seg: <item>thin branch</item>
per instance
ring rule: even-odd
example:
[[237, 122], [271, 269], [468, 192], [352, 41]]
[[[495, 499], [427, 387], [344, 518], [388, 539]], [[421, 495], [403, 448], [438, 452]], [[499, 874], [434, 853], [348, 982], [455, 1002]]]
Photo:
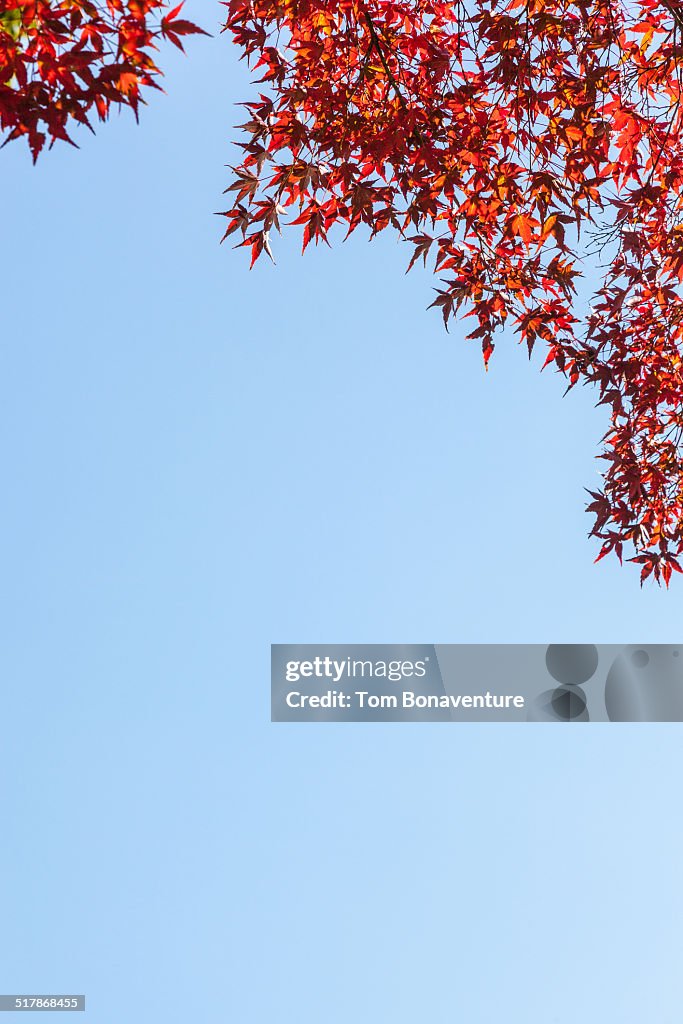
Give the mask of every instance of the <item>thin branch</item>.
[[663, 0], [663, 5], [669, 10], [680, 29], [683, 30], [683, 12], [677, 5], [677, 0]]
[[369, 14], [364, 11], [364, 16], [368, 26], [371, 38], [371, 49], [374, 48], [378, 55], [388, 79], [403, 109], [407, 109], [406, 99], [401, 91], [395, 78], [388, 64], [384, 53], [374, 24]]

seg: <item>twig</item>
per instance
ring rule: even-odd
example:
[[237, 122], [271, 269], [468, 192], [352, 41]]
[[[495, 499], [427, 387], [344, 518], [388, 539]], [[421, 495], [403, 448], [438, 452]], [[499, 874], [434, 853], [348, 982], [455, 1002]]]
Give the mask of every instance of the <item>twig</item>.
[[369, 14], [364, 11], [364, 16], [370, 32], [371, 40], [371, 47], [376, 50], [388, 79], [403, 109], [407, 110], [407, 103], [386, 60], [378, 35], [373, 22]]

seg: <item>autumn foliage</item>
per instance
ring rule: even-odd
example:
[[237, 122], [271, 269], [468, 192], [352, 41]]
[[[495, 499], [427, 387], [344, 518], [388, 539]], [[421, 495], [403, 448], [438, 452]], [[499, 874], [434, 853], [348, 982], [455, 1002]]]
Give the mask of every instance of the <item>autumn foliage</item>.
[[[592, 384], [611, 422], [600, 455], [605, 470], [601, 488], [591, 493], [592, 533], [600, 542], [598, 559], [611, 553], [638, 563], [642, 577], [668, 583], [683, 551], [683, 82], [683, 0], [227, 0], [225, 27], [260, 82], [241, 127], [243, 156], [230, 184], [225, 234], [250, 251], [252, 263], [264, 253], [273, 258], [273, 233], [288, 224], [301, 229], [303, 248], [364, 226], [371, 236], [392, 229], [411, 246], [409, 265], [421, 260], [438, 274], [435, 304], [447, 325], [455, 316], [468, 319], [487, 366], [501, 332], [512, 333], [566, 377], [568, 386]], [[157, 87], [156, 42], [199, 31], [161, 0], [0, 0], [0, 125], [9, 139], [25, 135], [35, 156], [46, 140], [67, 139], [70, 122], [87, 122], [93, 107], [102, 119], [115, 104], [136, 108], [145, 89]]]
[[182, 4], [173, 10], [162, 0], [0, 0], [0, 128], [6, 135], [6, 141], [25, 136], [35, 159], [47, 140], [73, 141], [69, 134], [70, 123], [77, 122], [91, 127], [90, 117], [93, 107], [101, 120], [106, 119], [112, 106], [128, 106], [137, 114], [142, 91], [147, 88], [158, 88], [159, 71], [153, 58], [157, 42], [161, 37], [182, 48], [181, 37], [202, 31], [181, 16]]
[[[487, 364], [504, 327], [565, 374], [570, 388], [580, 382], [595, 384], [612, 420], [601, 454], [605, 469], [602, 489], [591, 493], [592, 532], [601, 542], [598, 559], [611, 552], [640, 564], [641, 576], [669, 582], [683, 548], [683, 297], [683, 114], [681, 100], [683, 8], [657, 0], [466, 0], [460, 4], [434, 0], [228, 0], [226, 28], [256, 71], [262, 88], [248, 106], [242, 161], [228, 190], [234, 205], [225, 212], [227, 227], [255, 257], [272, 253], [273, 233], [287, 221], [303, 230], [303, 246], [327, 240], [336, 225], [350, 233], [364, 224], [372, 235], [392, 228], [413, 247], [411, 261], [428, 260], [440, 277], [435, 303], [447, 324], [457, 315], [468, 317]], [[589, 307], [575, 299], [584, 256], [592, 252], [603, 268], [584, 271], [594, 286]]]

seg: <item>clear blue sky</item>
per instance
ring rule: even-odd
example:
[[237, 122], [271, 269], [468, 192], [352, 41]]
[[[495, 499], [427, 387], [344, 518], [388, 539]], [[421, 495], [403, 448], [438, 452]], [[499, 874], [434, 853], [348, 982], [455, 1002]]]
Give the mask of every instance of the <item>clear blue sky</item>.
[[[1, 357], [2, 531], [0, 970], [2, 992], [86, 992], [92, 1024], [276, 1024], [606, 1024], [679, 1024], [681, 727], [273, 726], [268, 722], [270, 642], [679, 642], [683, 588], [639, 590], [636, 572], [594, 561], [582, 488], [597, 481], [595, 455], [604, 423], [585, 390], [563, 399], [560, 379], [531, 365], [512, 339], [500, 344], [487, 376], [459, 327], [446, 336], [433, 310], [428, 275], [403, 276], [408, 253], [389, 238], [300, 254], [294, 233], [277, 244], [278, 265], [248, 271], [245, 255], [217, 245], [228, 163], [237, 161], [234, 102], [251, 97], [246, 71], [226, 37], [189, 42], [189, 59], [165, 54], [167, 96], [154, 98], [138, 129], [129, 115], [44, 157], [35, 169], [17, 144], [2, 151], [4, 308]], [[215, 29], [220, 14], [196, 0], [188, 12]]]

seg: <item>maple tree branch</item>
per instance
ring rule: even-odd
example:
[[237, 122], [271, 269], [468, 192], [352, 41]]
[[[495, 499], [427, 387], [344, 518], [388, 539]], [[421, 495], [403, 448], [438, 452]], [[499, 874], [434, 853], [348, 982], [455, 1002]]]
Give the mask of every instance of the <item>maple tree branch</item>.
[[675, 103], [674, 107], [665, 137], [653, 162], [652, 167], [647, 180], [646, 185], [650, 184], [653, 178], [662, 155], [669, 140], [680, 105], [681, 101], [680, 95]]
[[664, 6], [670, 11], [679, 28], [683, 31], [683, 12], [676, 5], [676, 0], [663, 0]]
[[[500, 328], [517, 333], [528, 348], [547, 347], [545, 363], [565, 375], [568, 391], [579, 383], [592, 384], [611, 421], [599, 456], [607, 461], [601, 490], [591, 492], [592, 536], [601, 542], [597, 562], [610, 552], [639, 564], [641, 583], [649, 577], [668, 586], [673, 571], [683, 574], [683, 61], [683, 0], [595, 0], [586, 16], [576, 17], [564, 0], [418, 0], [414, 2], [234, 0], [227, 26], [243, 54], [265, 66], [270, 93], [251, 103], [243, 166], [236, 170], [234, 208], [225, 212], [228, 236], [238, 231], [253, 260], [267, 254], [268, 230], [277, 229], [282, 209], [299, 214], [291, 223], [303, 226], [303, 246], [325, 241], [335, 223], [349, 234], [365, 223], [372, 238], [389, 227], [415, 247], [408, 266], [431, 262], [440, 282], [433, 301], [446, 323], [464, 314], [478, 318], [470, 337], [479, 341], [487, 365]], [[586, 315], [573, 305], [583, 260], [600, 265], [594, 300]], [[163, 5], [168, 0], [131, 0], [129, 6]], [[284, 53], [271, 44], [282, 33]]]
[[374, 24], [369, 14], [364, 11], [364, 17], [368, 26], [371, 38], [371, 49], [374, 48], [377, 52], [384, 70], [394, 91], [396, 94], [403, 109], [407, 109], [407, 103], [390, 68], [389, 67], [384, 53]]

